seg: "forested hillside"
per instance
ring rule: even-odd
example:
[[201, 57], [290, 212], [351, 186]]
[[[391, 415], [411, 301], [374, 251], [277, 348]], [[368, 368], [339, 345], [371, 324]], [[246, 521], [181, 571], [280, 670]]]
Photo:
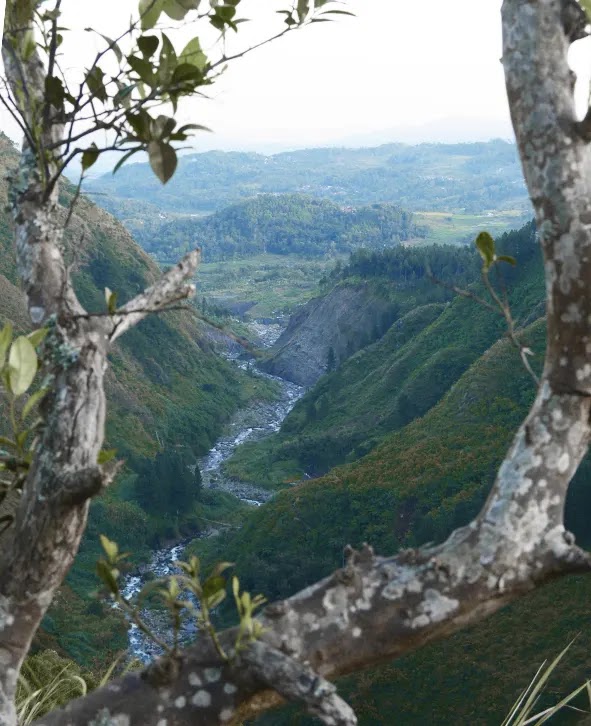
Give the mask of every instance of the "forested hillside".
[[[469, 299], [456, 298], [449, 303], [423, 304], [404, 314], [380, 340], [352, 356], [335, 371], [323, 377], [297, 405], [276, 437], [243, 448], [231, 463], [232, 473], [278, 486], [306, 470], [329, 471], [325, 476], [283, 489], [271, 503], [251, 514], [243, 528], [226, 539], [223, 547], [194, 543], [193, 548], [209, 558], [235, 560], [242, 582], [273, 599], [281, 598], [341, 566], [343, 545], [369, 542], [382, 554], [442, 539], [477, 513], [487, 495], [505, 449], [534, 397], [535, 385], [519, 361], [518, 353], [505, 337], [503, 319]], [[569, 664], [556, 675], [551, 696], [552, 701], [585, 678], [584, 663], [591, 642], [587, 632], [589, 584], [585, 578], [573, 577], [539, 591], [479, 626], [382, 668], [350, 678], [344, 687], [363, 724], [384, 724], [396, 712], [403, 724], [498, 724], [544, 658], [556, 655], [577, 632], [583, 631], [569, 655]], [[534, 350], [534, 366], [540, 370], [544, 350], [543, 293], [540, 258], [532, 223], [498, 241], [498, 248], [517, 257], [516, 269], [505, 269], [505, 281], [514, 315], [523, 328], [522, 340]], [[568, 502], [566, 523], [585, 547], [591, 542], [591, 530], [584, 513], [589, 505], [588, 481], [591, 471], [587, 460], [576, 475]], [[403, 266], [377, 254], [352, 261], [346, 272], [397, 278]], [[307, 717], [288, 711], [267, 716], [265, 724], [311, 723]], [[557, 609], [556, 602], [569, 602], [568, 609]], [[331, 469], [348, 458], [358, 461]]]
[[[321, 475], [334, 466], [363, 456], [387, 435], [426, 413], [478, 357], [504, 332], [502, 317], [466, 299], [458, 299], [446, 286], [435, 284], [428, 274], [428, 270], [443, 283], [478, 289], [480, 258], [473, 250], [430, 247], [416, 250], [401, 248], [378, 253], [363, 251], [354, 254], [340, 273], [332, 274], [334, 288], [306, 306], [317, 308], [343, 289], [373, 290], [372, 296], [366, 294], [366, 318], [373, 308], [380, 313], [387, 299], [389, 303], [386, 328], [366, 326], [363, 341], [352, 327], [339, 328], [339, 322], [328, 306], [323, 317], [313, 316], [315, 338], [311, 337], [308, 323], [299, 312], [278, 342], [266, 367], [273, 372], [294, 375], [296, 380], [311, 367], [303, 359], [306, 353], [314, 361], [315, 347], [321, 349], [326, 375], [298, 402], [277, 435], [262, 442], [244, 445], [227, 465], [231, 475], [276, 486], [308, 474]], [[542, 278], [534, 227], [532, 223], [500, 238], [498, 247], [517, 259], [517, 267], [503, 269], [504, 282], [510, 290], [510, 298], [517, 320], [531, 320], [542, 314]], [[343, 320], [356, 317], [358, 306], [353, 303], [350, 313], [341, 310]], [[339, 334], [346, 342], [338, 348], [334, 342]]]
[[[77, 563], [47, 619], [40, 641], [65, 648], [80, 661], [87, 663], [125, 646], [125, 630], [119, 616], [96, 602], [89, 611], [89, 597], [97, 587], [94, 567], [98, 551], [98, 532], [110, 535], [141, 558], [158, 538], [176, 536], [189, 527], [193, 533], [204, 524], [193, 516], [199, 493], [199, 477], [174, 475], [208, 451], [228, 416], [249, 396], [270, 393], [261, 382], [254, 382], [214, 352], [206, 330], [191, 313], [176, 312], [150, 318], [123, 338], [113, 351], [107, 385], [109, 405], [107, 442], [127, 464], [116, 485], [93, 503], [88, 530]], [[78, 266], [75, 275], [77, 290], [86, 308], [98, 312], [105, 310], [105, 286], [117, 292], [122, 302], [155, 280], [161, 272], [116, 220], [84, 198], [80, 199], [65, 236], [70, 261]], [[17, 288], [11, 222], [5, 211], [0, 211], [0, 268], [1, 324], [11, 320], [18, 330], [29, 330], [21, 291]], [[11, 142], [0, 134], [0, 201], [4, 210], [7, 191], [6, 176], [16, 165], [17, 154]], [[63, 182], [60, 199], [67, 206], [73, 194], [72, 186]], [[143, 493], [159, 486], [159, 495], [149, 502]]]
[[88, 190], [103, 195], [96, 200], [122, 219], [127, 220], [147, 212], [201, 214], [212, 212], [239, 200], [261, 193], [302, 193], [335, 200], [340, 204], [359, 205], [378, 202], [395, 202], [408, 209], [476, 212], [487, 209], [529, 209], [516, 149], [512, 143], [497, 140], [483, 143], [406, 145], [397, 143], [361, 149], [338, 148], [307, 149], [268, 156], [254, 153], [226, 152], [215, 151], [181, 156], [175, 177], [163, 188], [151, 174], [148, 164], [130, 164], [115, 175], [105, 175], [89, 183]]
[[144, 221], [135, 227], [134, 234], [143, 248], [161, 260], [175, 259], [196, 245], [203, 247], [204, 261], [209, 262], [244, 257], [267, 253], [279, 255], [295, 254], [311, 258], [338, 253], [347, 253], [358, 247], [383, 248], [413, 238], [420, 238], [426, 236], [427, 228], [414, 222], [412, 214], [393, 204], [374, 204], [370, 206], [351, 207], [301, 194], [262, 195], [241, 203], [232, 205], [205, 218], [181, 217], [157, 224]]

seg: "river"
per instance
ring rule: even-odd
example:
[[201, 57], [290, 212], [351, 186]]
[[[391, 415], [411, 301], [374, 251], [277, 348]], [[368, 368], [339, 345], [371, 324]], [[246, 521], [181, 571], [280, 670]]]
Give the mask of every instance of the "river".
[[[224, 474], [223, 465], [240, 445], [247, 441], [259, 440], [279, 430], [281, 424], [306, 389], [302, 387], [257, 369], [255, 358], [245, 358], [242, 351], [235, 348], [223, 354], [235, 365], [258, 377], [278, 382], [280, 390], [278, 398], [272, 402], [254, 401], [233, 416], [224, 433], [217, 441], [207, 455], [197, 461], [201, 474], [203, 487], [223, 490], [229, 492], [251, 506], [260, 506], [272, 497], [272, 493], [251, 483], [234, 480]], [[166, 548], [155, 551], [149, 564], [125, 577], [122, 592], [126, 598], [133, 598], [151, 577], [163, 577], [174, 574], [177, 570], [173, 563], [181, 556], [185, 547], [193, 537]], [[137, 628], [136, 624], [131, 624], [129, 632], [129, 654], [145, 662], [160, 654], [159, 648]], [[271, 347], [282, 331], [281, 325], [256, 322], [252, 322], [249, 327], [257, 337], [262, 347]], [[160, 634], [168, 632], [168, 614], [157, 611], [147, 611], [142, 614], [151, 628]], [[183, 628], [182, 639], [190, 639], [195, 633], [195, 625], [188, 621]]]

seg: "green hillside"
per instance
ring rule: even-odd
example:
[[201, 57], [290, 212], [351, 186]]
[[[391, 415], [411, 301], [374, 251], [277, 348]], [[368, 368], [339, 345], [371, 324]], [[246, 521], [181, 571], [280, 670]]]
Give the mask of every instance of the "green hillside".
[[[126, 462], [126, 469], [106, 495], [93, 502], [88, 530], [78, 558], [45, 623], [40, 642], [64, 649], [83, 663], [106, 657], [109, 651], [125, 648], [125, 630], [112, 610], [92, 601], [98, 583], [94, 574], [99, 531], [115, 539], [140, 558], [148, 555], [150, 545], [165, 537], [177, 536], [182, 531], [196, 532], [203, 523], [196, 518], [200, 483], [193, 478], [184, 481], [185, 505], [181, 507], [169, 499], [168, 507], [140, 508], [140, 489], [153, 479], [166, 488], [180, 461], [184, 466], [209, 450], [229, 416], [250, 396], [272, 396], [272, 388], [236, 369], [215, 353], [207, 338], [207, 330], [189, 313], [177, 312], [150, 318], [124, 337], [112, 353], [107, 382], [108, 405], [107, 447], [113, 447]], [[161, 272], [150, 257], [140, 249], [119, 222], [83, 197], [79, 202], [66, 234], [66, 255], [75, 266], [75, 284], [82, 301], [91, 312], [104, 310], [104, 286], [117, 291], [122, 302], [155, 280]], [[5, 211], [0, 211], [0, 322], [12, 321], [20, 331], [29, 329], [22, 296], [17, 285], [10, 219]], [[16, 164], [18, 154], [8, 139], [0, 135], [0, 206], [5, 210], [7, 195], [6, 175]], [[60, 201], [67, 205], [74, 190], [66, 182], [61, 186]]]
[[[420, 251], [401, 248], [381, 253], [361, 251], [341, 270], [339, 284], [361, 279], [387, 287], [397, 313], [388, 331], [374, 342], [346, 360], [333, 372], [326, 375], [300, 400], [284, 422], [279, 433], [261, 442], [244, 444], [226, 465], [227, 472], [239, 478], [273, 486], [302, 478], [303, 474], [321, 475], [336, 465], [359, 458], [376, 446], [386, 435], [425, 414], [458, 379], [461, 375], [504, 331], [504, 322], [500, 316], [464, 298], [455, 298], [444, 288], [435, 285], [426, 276], [427, 263], [438, 278], [461, 286], [477, 279], [479, 264], [476, 253], [466, 260], [471, 253], [447, 248], [426, 248]], [[518, 320], [528, 318], [543, 298], [541, 267], [533, 223], [503, 237], [498, 242], [499, 248], [518, 259], [516, 270], [504, 270], [513, 311]]]
[[[424, 397], [426, 409], [409, 422], [399, 421], [392, 432], [375, 437], [371, 452], [352, 463], [331, 469], [325, 476], [284, 489], [270, 503], [251, 513], [243, 527], [220, 543], [195, 542], [191, 547], [207, 559], [234, 560], [244, 586], [273, 600], [287, 596], [341, 566], [343, 545], [370, 542], [381, 554], [440, 540], [479, 512], [512, 436], [534, 397], [535, 385], [520, 363], [517, 351], [502, 335], [502, 325], [471, 300], [457, 299], [440, 312], [437, 307], [417, 308], [396, 333], [414, 320], [421, 329], [395, 348], [395, 330], [342, 365], [340, 370], [322, 379], [294, 411], [271, 447], [264, 443], [256, 452], [259, 457], [285, 454], [291, 426], [300, 425], [311, 400], [320, 401], [333, 380], [336, 413], [326, 415], [323, 434], [356, 429], [356, 416], [362, 417], [358, 432], [366, 431], [372, 406], [391, 411], [400, 389], [385, 380], [388, 359], [401, 388], [410, 387], [413, 403]], [[481, 624], [388, 665], [344, 679], [342, 687], [365, 726], [397, 722], [405, 726], [459, 723], [496, 726], [545, 658], [555, 655], [579, 632], [565, 666], [558, 671], [540, 705], [555, 701], [590, 675], [588, 616], [591, 582], [585, 577], [572, 577], [542, 588]], [[543, 291], [540, 261], [532, 224], [497, 243], [520, 260], [506, 280], [515, 317], [524, 324], [523, 341], [533, 349], [538, 368], [543, 358], [545, 327], [541, 318]], [[586, 459], [575, 478], [567, 504], [566, 523], [585, 547], [591, 544], [591, 527], [585, 514], [591, 504], [591, 465]], [[262, 724], [311, 724], [309, 718], [290, 708], [264, 717]], [[456, 367], [453, 353], [461, 346], [469, 362]], [[313, 447], [318, 422], [303, 427], [311, 434], [307, 445]], [[242, 460], [243, 466], [254, 466], [255, 455]], [[444, 391], [438, 391], [443, 376], [448, 376]], [[260, 468], [270, 467], [268, 458]]]
[[377, 248], [392, 246], [402, 241], [425, 236], [428, 228], [415, 224], [412, 214], [393, 204], [378, 204], [357, 207], [343, 206], [334, 202], [300, 194], [271, 195], [265, 194], [228, 207], [204, 218], [180, 217], [157, 225], [145, 222], [134, 230], [137, 239], [144, 249], [162, 260], [172, 259], [198, 245], [202, 247], [205, 261], [229, 260], [261, 254], [287, 255], [292, 254], [309, 257], [342, 254], [362, 246]]
[[[486, 496], [511, 437], [536, 392], [509, 342], [501, 339], [471, 365], [439, 403], [426, 414], [390, 436], [359, 462], [332, 470], [327, 476], [281, 491], [271, 503], [252, 513], [244, 527], [223, 543], [195, 543], [194, 548], [209, 557], [234, 560], [243, 585], [272, 599], [282, 598], [341, 566], [343, 544], [369, 541], [381, 554], [441, 539], [475, 515]], [[365, 726], [392, 723], [393, 716], [403, 726], [430, 724], [482, 724], [498, 726], [509, 707], [545, 658], [557, 654], [575, 634], [580, 633], [566, 664], [552, 681], [551, 697], [558, 701], [560, 693], [589, 677], [588, 599], [591, 595], [591, 582], [585, 577], [573, 577], [545, 587], [479, 625], [389, 665], [346, 679], [342, 687]], [[591, 503], [588, 485], [591, 469], [587, 460], [574, 480], [566, 519], [584, 545], [591, 543], [591, 530], [585, 513]], [[311, 723], [307, 717], [288, 711], [270, 714], [261, 723], [277, 725]], [[543, 321], [530, 324], [525, 335], [540, 360], [544, 344]]]

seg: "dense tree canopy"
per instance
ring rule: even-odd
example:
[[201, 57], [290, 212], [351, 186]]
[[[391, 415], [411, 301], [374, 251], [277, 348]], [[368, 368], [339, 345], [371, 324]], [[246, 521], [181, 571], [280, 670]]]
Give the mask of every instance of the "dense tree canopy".
[[304, 195], [260, 195], [248, 201], [233, 205], [202, 219], [181, 217], [141, 231], [138, 237], [144, 248], [160, 259], [173, 259], [197, 244], [203, 247], [204, 261], [226, 260], [266, 253], [282, 255], [291, 254], [311, 256], [335, 255], [361, 247], [378, 248], [393, 246], [412, 237], [419, 238], [426, 236], [426, 226], [414, 223], [412, 214], [393, 204], [375, 204], [370, 206], [352, 207]]

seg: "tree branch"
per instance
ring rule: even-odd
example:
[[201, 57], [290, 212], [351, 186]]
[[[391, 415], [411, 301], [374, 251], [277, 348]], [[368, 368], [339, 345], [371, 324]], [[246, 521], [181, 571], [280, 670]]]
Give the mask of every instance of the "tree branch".
[[[171, 718], [175, 724], [224, 724], [236, 715], [246, 719], [278, 703], [278, 699], [266, 690], [272, 688], [288, 698], [304, 698], [285, 686], [286, 672], [296, 672], [285, 658], [305, 665], [323, 678], [345, 674], [398, 656], [483, 618], [540, 584], [565, 573], [591, 571], [590, 557], [574, 545], [573, 537], [562, 526], [562, 513], [568, 482], [586, 448], [591, 400], [578, 396], [549, 397], [547, 389], [539, 393], [531, 413], [519, 431], [482, 513], [468, 526], [458, 530], [441, 546], [404, 551], [393, 557], [377, 557], [369, 546], [358, 552], [348, 548], [346, 567], [286, 600], [268, 606], [262, 614], [263, 642], [253, 645], [235, 666], [222, 662], [205, 636], [184, 652], [171, 670], [165, 658], [145, 671], [116, 682], [39, 721], [44, 726], [54, 726], [66, 722], [77, 726], [91, 722], [107, 709], [111, 716], [129, 717], [129, 725], [157, 726], [159, 719]], [[579, 429], [564, 429], [556, 414], [558, 410], [580, 423]], [[220, 634], [224, 649], [230, 653], [236, 637], [235, 629]], [[557, 448], [549, 457], [548, 434], [554, 436]], [[163, 671], [169, 674], [163, 681], [154, 675]], [[562, 456], [568, 451], [568, 467]], [[303, 689], [311, 681], [304, 677]]]
[[126, 331], [135, 325], [150, 313], [162, 310], [179, 301], [195, 295], [195, 287], [193, 283], [187, 283], [194, 275], [198, 266], [201, 254], [200, 249], [196, 249], [188, 254], [176, 265], [165, 273], [160, 280], [120, 308], [112, 317], [110, 321], [111, 329], [109, 336], [111, 341], [115, 340]]
[[[591, 432], [591, 294], [591, 218], [589, 207], [590, 150], [576, 132], [571, 77], [566, 58], [574, 34], [565, 27], [563, 0], [503, 0], [504, 62], [511, 113], [529, 191], [535, 208], [545, 262], [548, 303], [547, 359], [536, 399], [502, 463], [488, 499], [477, 518], [438, 546], [404, 551], [393, 557], [377, 557], [369, 546], [359, 552], [349, 549], [347, 566], [289, 598], [266, 608], [260, 618], [263, 637], [230, 662], [223, 662], [207, 634], [180, 655], [161, 659], [140, 674], [129, 675], [42, 719], [41, 724], [125, 723], [129, 726], [215, 724], [255, 715], [279, 702], [273, 691], [287, 698], [301, 700], [327, 723], [353, 724], [354, 716], [324, 680], [388, 660], [477, 621], [542, 583], [566, 573], [591, 571], [591, 560], [564, 528], [563, 515], [569, 482], [586, 453]], [[113, 320], [83, 319], [70, 307], [61, 333], [76, 355], [59, 370], [50, 416], [28, 477], [14, 527], [15, 535], [0, 565], [0, 655], [8, 670], [0, 681], [0, 709], [16, 685], [16, 675], [34, 631], [76, 551], [85, 524], [88, 496], [101, 484], [93, 465], [102, 446], [105, 410], [103, 387], [108, 344], [154, 309], [162, 309], [194, 292], [188, 281], [199, 263], [197, 250], [115, 314]], [[58, 253], [52, 208], [43, 215], [22, 196], [14, 203], [21, 220], [23, 278], [30, 301], [39, 291], [52, 301], [55, 274], [66, 285], [59, 256], [30, 260], [32, 243]], [[231, 653], [236, 641], [236, 629], [219, 634], [224, 652]], [[0, 713], [15, 723], [10, 702]], [[9, 0], [8, 8], [17, 9], [21, 0]]]
[[[569, 483], [587, 451], [590, 434], [591, 390], [591, 296], [587, 285], [591, 275], [591, 238], [588, 188], [591, 150], [575, 131], [574, 101], [567, 52], [573, 34], [564, 30], [562, 0], [503, 0], [503, 60], [513, 122], [528, 187], [534, 206], [545, 262], [548, 328], [546, 361], [536, 399], [500, 467], [492, 490], [479, 516], [439, 546], [406, 551], [390, 558], [376, 557], [369, 546], [360, 552], [350, 551], [347, 566], [288, 599], [267, 607], [260, 618], [264, 645], [282, 653], [325, 678], [343, 674], [396, 657], [479, 620], [546, 581], [569, 572], [590, 572], [591, 557], [574, 544], [574, 537], [564, 529], [563, 514]], [[281, 690], [281, 674], [286, 662], [267, 651], [264, 678], [252, 663], [238, 670], [221, 662], [204, 637], [182, 654], [173, 670], [161, 664], [95, 693], [42, 721], [45, 726], [67, 722], [79, 726], [105, 714], [129, 718], [129, 724], [157, 724], [159, 719], [170, 719], [177, 724], [223, 724], [234, 718], [251, 717], [279, 702], [266, 688]], [[230, 650], [236, 634], [230, 631], [220, 635], [225, 650]], [[154, 678], [154, 670], [169, 674], [163, 682]]]

